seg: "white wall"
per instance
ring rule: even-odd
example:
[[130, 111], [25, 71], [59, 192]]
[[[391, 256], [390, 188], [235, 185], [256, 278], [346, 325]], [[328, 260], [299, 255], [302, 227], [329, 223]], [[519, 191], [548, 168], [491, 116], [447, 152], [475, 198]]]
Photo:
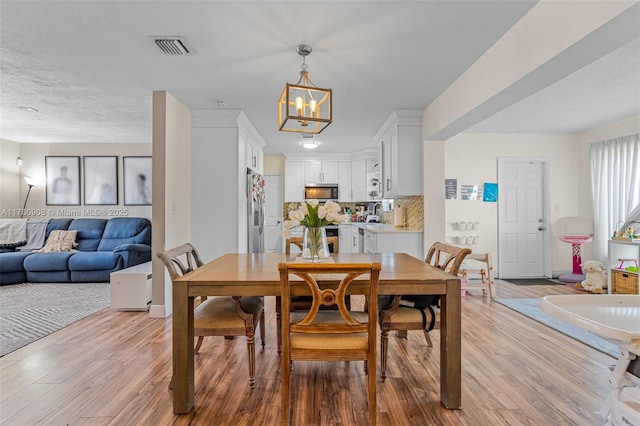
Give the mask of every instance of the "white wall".
[[[575, 216], [579, 214], [579, 205], [578, 174], [580, 158], [577, 154], [578, 140], [577, 135], [532, 135], [510, 134], [459, 134], [445, 142], [445, 177], [458, 179], [458, 191], [462, 184], [476, 184], [481, 185], [485, 182], [497, 182], [497, 158], [532, 157], [549, 158], [550, 194], [550, 228], [553, 233], [553, 225], [558, 218], [566, 216]], [[497, 272], [498, 258], [498, 216], [497, 203], [479, 201], [445, 200], [445, 229], [446, 241], [453, 242], [452, 235], [480, 235], [480, 244], [469, 247], [475, 252], [489, 252], [492, 256], [493, 267]], [[571, 270], [571, 252], [569, 246], [552, 237], [551, 256], [553, 270]], [[480, 230], [463, 233], [454, 231], [453, 224], [458, 221], [480, 221]], [[438, 182], [439, 186], [445, 182]]]
[[[194, 195], [191, 221], [194, 231], [192, 236], [193, 242], [205, 262], [225, 254], [239, 251], [240, 216], [246, 221], [246, 197], [244, 183], [246, 170], [240, 170], [240, 161], [244, 166], [245, 147], [239, 143], [238, 110], [193, 110], [194, 116], [192, 134], [192, 188]], [[242, 186], [239, 180], [242, 175]]]
[[[20, 167], [17, 166], [16, 160], [20, 155], [20, 144], [4, 139], [0, 139], [0, 217], [13, 217], [16, 210], [22, 207], [28, 186], [24, 180], [20, 181]], [[24, 195], [20, 199], [20, 187], [24, 185], [25, 191]]]
[[[151, 156], [151, 144], [146, 143], [134, 144], [104, 143], [96, 144], [88, 143], [84, 144], [76, 143], [23, 143], [19, 145], [20, 149], [19, 154], [24, 162], [19, 172], [19, 180], [14, 181], [19, 190], [20, 200], [24, 200], [28, 187], [22, 177], [27, 176], [40, 180], [42, 184], [33, 187], [29, 196], [28, 209], [43, 209], [44, 214], [37, 217], [59, 217], [57, 211], [63, 207], [66, 216], [73, 216], [80, 217], [87, 216], [84, 212], [85, 207], [105, 218], [116, 216], [141, 217], [151, 218], [151, 206], [125, 206], [123, 190], [123, 172], [122, 168], [124, 156]], [[45, 177], [45, 156], [101, 156], [103, 155], [118, 156], [118, 206], [108, 206], [104, 209], [93, 209], [97, 206], [55, 206], [49, 207], [46, 204]], [[109, 210], [117, 210], [116, 214], [110, 214]], [[81, 195], [81, 200], [85, 198]], [[15, 156], [13, 160], [15, 165]]]
[[153, 92], [153, 170], [152, 257], [153, 266], [152, 273], [152, 304], [149, 316], [159, 318], [168, 317], [172, 312], [172, 284], [165, 267], [156, 255], [158, 252], [189, 241], [191, 230], [191, 181], [189, 171], [191, 167], [191, 115], [189, 109], [166, 91]]

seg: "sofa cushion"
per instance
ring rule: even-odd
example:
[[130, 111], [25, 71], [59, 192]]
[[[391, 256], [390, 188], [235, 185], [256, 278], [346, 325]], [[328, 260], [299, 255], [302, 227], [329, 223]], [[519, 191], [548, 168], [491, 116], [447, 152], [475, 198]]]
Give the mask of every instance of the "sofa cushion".
[[119, 246], [125, 244], [143, 244], [151, 246], [151, 223], [148, 219], [136, 217], [134, 218], [123, 218], [111, 218], [108, 222], [106, 226], [97, 250], [100, 251], [113, 251]]
[[83, 271], [106, 270], [111, 270], [122, 266], [123, 260], [121, 256], [112, 252], [76, 252], [70, 259], [68, 265], [70, 271]]
[[48, 238], [50, 234], [53, 230], [67, 230], [69, 226], [73, 220], [72, 218], [53, 218], [48, 220], [45, 238]]
[[27, 282], [26, 273], [23, 269], [22, 271], [8, 272], [3, 271], [0, 275], [0, 285], [7, 285]]
[[26, 271], [26, 282], [53, 283], [66, 283], [71, 282], [70, 272], [67, 270], [63, 271]]
[[24, 268], [27, 272], [32, 271], [36, 272], [55, 271], [68, 271], [68, 261], [76, 252], [50, 252], [48, 253], [33, 253], [24, 259]]
[[103, 235], [105, 227], [107, 223], [107, 219], [98, 219], [80, 218], [78, 219], [74, 219], [69, 226], [68, 230], [76, 230], [78, 231], [76, 240], [79, 245], [75, 248], [80, 251], [96, 251], [99, 245]]
[[0, 270], [3, 274], [9, 272], [24, 272], [24, 268], [23, 264], [24, 260], [27, 256], [33, 254], [29, 252], [9, 252], [3, 253], [0, 257]]
[[69, 251], [73, 250], [75, 246], [77, 246], [76, 240], [77, 232], [76, 230], [71, 231], [57, 230], [53, 230], [50, 234], [46, 241], [45, 247], [35, 251], [37, 252], [54, 252]]

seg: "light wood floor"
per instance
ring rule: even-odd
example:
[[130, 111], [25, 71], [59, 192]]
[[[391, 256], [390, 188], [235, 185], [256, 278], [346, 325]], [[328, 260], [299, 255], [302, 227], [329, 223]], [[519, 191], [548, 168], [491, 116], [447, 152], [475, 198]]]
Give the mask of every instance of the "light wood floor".
[[[146, 313], [121, 312], [108, 308], [0, 359], [0, 425], [272, 425], [280, 423], [280, 363], [276, 351], [274, 298], [267, 297], [267, 347], [256, 352], [257, 382], [254, 390], [248, 387], [245, 339], [207, 338], [196, 358], [196, 405], [191, 414], [178, 416], [172, 413], [171, 392], [168, 388], [171, 372], [171, 319], [150, 319]], [[378, 382], [378, 420], [383, 425], [601, 425], [597, 412], [607, 393], [606, 376], [614, 359], [519, 314], [473, 291], [462, 299], [463, 359], [462, 410], [445, 410], [439, 400], [439, 337], [435, 331], [434, 347], [428, 349], [420, 332], [410, 332], [407, 340], [392, 336], [390, 340], [390, 371], [385, 383]], [[292, 377], [293, 414], [292, 425], [367, 425], [366, 382], [361, 363], [296, 363]], [[497, 298], [527, 297], [578, 292], [569, 285], [519, 286], [498, 282]]]

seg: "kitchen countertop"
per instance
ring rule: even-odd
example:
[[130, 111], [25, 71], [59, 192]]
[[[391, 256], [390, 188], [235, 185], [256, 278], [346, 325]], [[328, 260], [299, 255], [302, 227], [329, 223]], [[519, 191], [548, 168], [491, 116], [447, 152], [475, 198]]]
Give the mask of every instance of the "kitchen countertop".
[[422, 229], [413, 228], [397, 227], [390, 225], [375, 223], [351, 222], [347, 222], [342, 225], [351, 225], [357, 228], [363, 229], [377, 234], [392, 233], [423, 233]]

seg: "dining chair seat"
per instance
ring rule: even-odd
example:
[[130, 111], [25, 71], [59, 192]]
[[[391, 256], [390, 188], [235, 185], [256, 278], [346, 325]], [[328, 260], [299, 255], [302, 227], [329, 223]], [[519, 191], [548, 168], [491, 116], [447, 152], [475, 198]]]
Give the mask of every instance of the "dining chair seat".
[[[195, 308], [194, 313], [194, 329], [206, 333], [210, 324], [215, 324], [217, 331], [213, 334], [204, 334], [207, 335], [228, 335], [223, 331], [227, 329], [231, 330], [245, 327], [245, 321], [238, 316], [235, 302], [232, 298], [224, 296], [209, 297]], [[253, 321], [255, 326], [258, 322], [264, 306], [263, 301], [260, 297], [242, 297], [240, 301], [242, 308], [245, 312], [254, 316]]]

